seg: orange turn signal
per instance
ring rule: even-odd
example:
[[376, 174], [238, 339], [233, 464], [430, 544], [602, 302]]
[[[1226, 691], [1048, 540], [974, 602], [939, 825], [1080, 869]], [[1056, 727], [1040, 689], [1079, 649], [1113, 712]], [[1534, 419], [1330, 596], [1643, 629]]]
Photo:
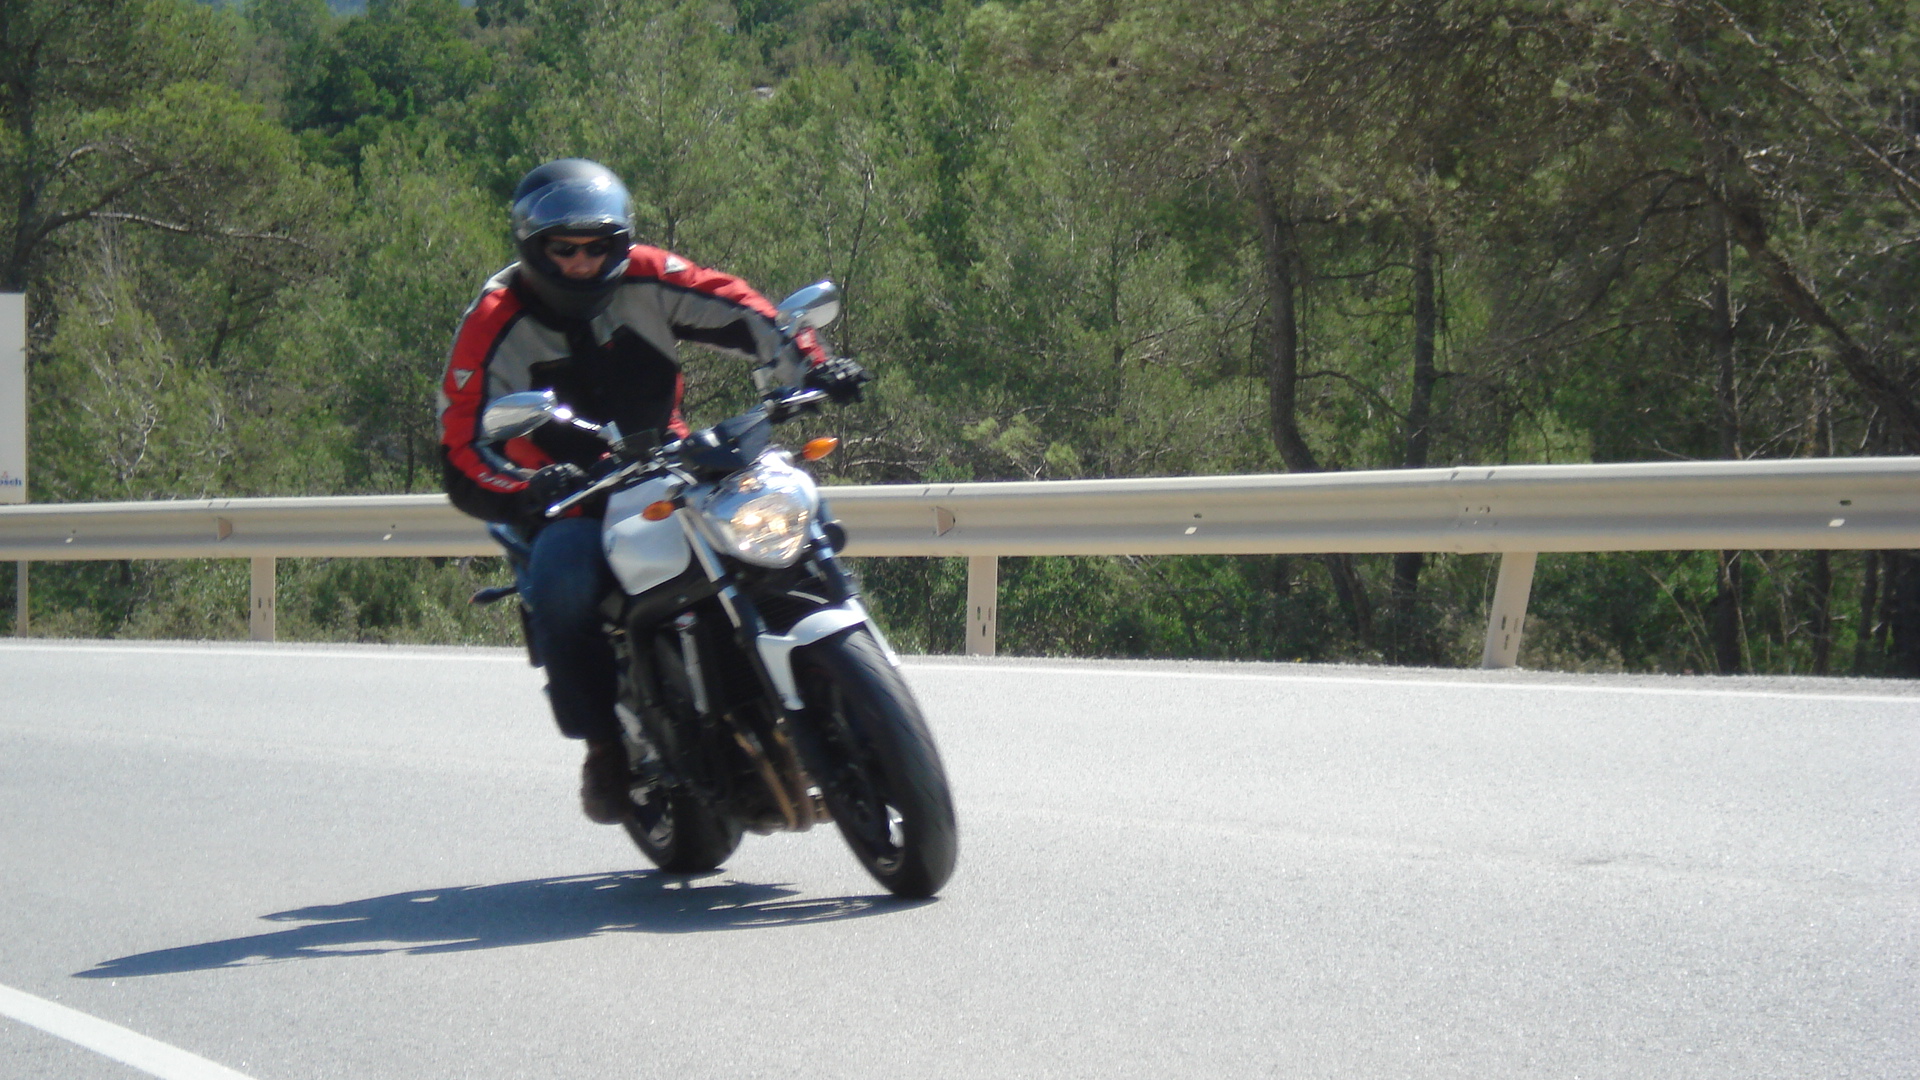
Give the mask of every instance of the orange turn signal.
[[839, 444], [839, 439], [832, 437], [822, 437], [808, 441], [802, 449], [801, 456], [806, 461], [816, 461], [829, 455], [835, 451]]
[[643, 509], [641, 516], [648, 521], [658, 522], [672, 516], [676, 509], [675, 505], [672, 501], [663, 500], [651, 503]]

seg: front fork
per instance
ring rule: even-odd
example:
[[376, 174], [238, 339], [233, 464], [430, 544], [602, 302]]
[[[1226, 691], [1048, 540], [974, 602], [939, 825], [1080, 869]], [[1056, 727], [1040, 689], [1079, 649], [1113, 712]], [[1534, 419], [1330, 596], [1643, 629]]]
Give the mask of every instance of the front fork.
[[700, 532], [683, 518], [683, 530], [694, 555], [717, 588], [717, 595], [734, 628], [741, 651], [749, 657], [769, 700], [777, 700], [790, 718], [807, 707], [800, 693], [792, 659], [793, 651], [857, 626], [866, 625], [891, 663], [898, 667], [898, 658], [859, 599], [850, 576], [839, 564], [826, 533], [816, 521], [810, 528], [809, 558], [820, 576], [840, 594], [838, 601], [807, 614], [784, 634], [771, 633], [756, 606], [740, 592], [734, 576]]
[[708, 683], [708, 666], [702, 658], [702, 632], [692, 612], [684, 614], [669, 629], [677, 635], [694, 710], [737, 745], [770, 798], [774, 818], [751, 817], [745, 824], [756, 832], [782, 828], [799, 832], [830, 818], [817, 781], [831, 771], [829, 758], [802, 718], [808, 704], [801, 695], [793, 664], [794, 650], [856, 626], [867, 625], [880, 638], [845, 571], [836, 562], [825, 532], [815, 526], [808, 557], [815, 575], [826, 588], [807, 592], [825, 592], [826, 605], [808, 613], [784, 634], [771, 633], [758, 605], [742, 590], [728, 563], [683, 516], [683, 532], [730, 624], [735, 647], [759, 685], [757, 697], [766, 706], [738, 710], [726, 702], [740, 699], [729, 687]]

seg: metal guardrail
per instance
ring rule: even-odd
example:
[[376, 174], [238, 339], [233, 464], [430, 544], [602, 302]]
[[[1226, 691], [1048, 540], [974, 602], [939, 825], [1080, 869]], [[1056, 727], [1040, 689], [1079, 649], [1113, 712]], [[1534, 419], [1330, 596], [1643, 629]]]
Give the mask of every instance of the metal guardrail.
[[[1920, 457], [1486, 467], [1317, 474], [838, 487], [828, 489], [833, 508], [848, 529], [850, 556], [969, 556], [968, 652], [991, 655], [994, 649], [997, 560], [999, 556], [1425, 552], [1502, 554], [1483, 665], [1511, 666], [1517, 655], [1536, 553], [1656, 550], [1920, 549]], [[273, 560], [279, 557], [457, 556], [496, 553], [481, 527], [436, 495], [242, 499], [139, 503], [58, 504], [0, 508], [0, 561], [249, 557], [254, 562], [254, 636], [272, 638]]]

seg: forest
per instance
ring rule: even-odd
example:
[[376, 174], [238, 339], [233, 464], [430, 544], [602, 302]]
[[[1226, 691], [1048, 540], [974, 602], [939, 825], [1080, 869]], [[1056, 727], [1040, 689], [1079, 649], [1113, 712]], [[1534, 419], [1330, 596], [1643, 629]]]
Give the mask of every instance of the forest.
[[[51, 502], [439, 491], [432, 398], [456, 324], [485, 278], [510, 260], [505, 203], [524, 171], [555, 156], [590, 156], [620, 172], [635, 194], [640, 239], [742, 276], [773, 297], [826, 275], [843, 285], [847, 310], [832, 339], [877, 374], [864, 403], [807, 423], [844, 441], [821, 470], [828, 483], [1088, 478], [1560, 463], [1920, 454], [1920, 56], [1908, 0], [476, 0], [370, 0], [348, 12], [318, 0], [0, 0], [0, 290], [28, 294], [32, 501]], [[1487, 556], [1405, 555], [1003, 559], [999, 621], [1002, 654], [1464, 665], [1476, 661], [1496, 564]], [[1723, 551], [1543, 556], [1522, 664], [1569, 670], [1920, 675], [1920, 552]], [[511, 644], [519, 633], [510, 605], [473, 609], [465, 596], [507, 576], [499, 559], [281, 560], [278, 622], [282, 639]], [[31, 632], [84, 637], [244, 638], [244, 561], [35, 563]], [[897, 645], [917, 653], [961, 650], [964, 559], [866, 559], [858, 567]], [[710, 423], [751, 398], [742, 361], [688, 350], [688, 417]], [[0, 632], [12, 631], [11, 574], [0, 585]]]

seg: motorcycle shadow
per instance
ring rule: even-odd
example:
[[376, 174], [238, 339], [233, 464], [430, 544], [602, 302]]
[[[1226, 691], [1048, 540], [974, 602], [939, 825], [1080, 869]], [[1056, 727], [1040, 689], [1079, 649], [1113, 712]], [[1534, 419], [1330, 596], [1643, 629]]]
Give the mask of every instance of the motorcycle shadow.
[[932, 901], [903, 901], [887, 895], [797, 899], [798, 889], [783, 885], [724, 880], [724, 870], [698, 876], [644, 871], [527, 880], [497, 884], [421, 890], [273, 913], [264, 920], [306, 924], [290, 929], [146, 952], [104, 961], [74, 975], [80, 978], [115, 978], [180, 973], [292, 960], [399, 953], [424, 954], [531, 945], [616, 933], [692, 933], [790, 926], [883, 914], [918, 906]]

